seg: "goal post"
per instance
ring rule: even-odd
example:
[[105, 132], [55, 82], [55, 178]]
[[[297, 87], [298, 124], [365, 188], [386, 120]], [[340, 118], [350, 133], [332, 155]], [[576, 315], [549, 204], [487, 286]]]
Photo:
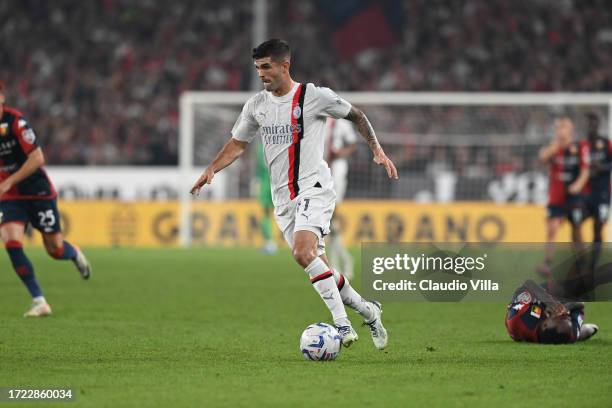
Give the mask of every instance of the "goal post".
[[[357, 182], [349, 197], [392, 198], [418, 201], [491, 200], [503, 200], [503, 194], [495, 193], [506, 183], [520, 183], [520, 181], [497, 180], [497, 184], [479, 182], [486, 177], [477, 173], [496, 170], [503, 175], [504, 169], [499, 157], [487, 157], [510, 155], [520, 160], [526, 172], [534, 170], [530, 158], [550, 138], [552, 119], [563, 113], [580, 123], [586, 111], [595, 110], [602, 119], [601, 134], [612, 138], [612, 93], [519, 93], [339, 92], [340, 96], [363, 108], [370, 118], [383, 145], [394, 147], [388, 151], [405, 159], [406, 172], [415, 171], [420, 175], [406, 178], [401, 186], [392, 191], [380, 191], [367, 187], [372, 181], [366, 170], [351, 172]], [[203, 197], [192, 197], [189, 192], [192, 183], [229, 137], [231, 128], [246, 101], [255, 92], [210, 92], [188, 91], [180, 96], [179, 149], [179, 163], [181, 178], [180, 211], [180, 241], [182, 246], [189, 246], [192, 240], [191, 207], [193, 199], [213, 199], [242, 198], [248, 196], [247, 179], [250, 173], [229, 168], [215, 178], [212, 189], [207, 189]], [[470, 181], [451, 194], [435, 193], [456, 181], [458, 174], [456, 166], [459, 160], [467, 170]], [[427, 174], [436, 173], [435, 187], [421, 191], [415, 186], [423, 181], [422, 174]], [[469, 157], [448, 159], [443, 156], [455, 148]], [[541, 203], [542, 175], [535, 181], [540, 187], [538, 198], [526, 198]], [[450, 171], [444, 169], [445, 160], [452, 163]], [[505, 157], [507, 165], [511, 165], [512, 157]], [[483, 153], [482, 146], [489, 146], [488, 151]], [[419, 156], [419, 160], [412, 160], [414, 155]], [[481, 167], [475, 161], [483, 161]], [[577, 132], [577, 138], [584, 136]]]

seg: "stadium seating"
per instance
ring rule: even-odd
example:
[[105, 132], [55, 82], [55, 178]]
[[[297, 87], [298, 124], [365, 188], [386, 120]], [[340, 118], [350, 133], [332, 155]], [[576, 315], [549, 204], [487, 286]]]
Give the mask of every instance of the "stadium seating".
[[[57, 2], [9, 0], [0, 4], [2, 43], [14, 45], [0, 48], [0, 76], [7, 82], [10, 95], [9, 102], [23, 109], [38, 131], [50, 164], [118, 165], [176, 165], [178, 96], [184, 90], [248, 90], [253, 76], [249, 66], [250, 25], [252, 14], [250, 2], [183, 1], [163, 9], [146, 2], [92, 1], [81, 4], [78, 8], [57, 7]], [[370, 49], [345, 59], [331, 41], [337, 28], [320, 16], [327, 3], [269, 0], [269, 22], [283, 21], [282, 25], [270, 24], [271, 35], [283, 36], [295, 45], [294, 77], [303, 80], [315, 80], [340, 91], [363, 90], [396, 91], [612, 91], [612, 9], [602, 0], [587, 2], [564, 2], [552, 8], [549, 1], [495, 3], [479, 0], [432, 5], [431, 0], [402, 1], [403, 31], [398, 34], [398, 45]], [[304, 41], [317, 45], [306, 50], [297, 46]], [[310, 25], [312, 30], [301, 29]]]

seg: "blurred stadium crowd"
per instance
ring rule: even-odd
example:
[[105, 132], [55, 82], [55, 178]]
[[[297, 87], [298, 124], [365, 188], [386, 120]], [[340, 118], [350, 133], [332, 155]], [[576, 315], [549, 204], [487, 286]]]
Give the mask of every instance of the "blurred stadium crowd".
[[[361, 53], [348, 60], [339, 61], [336, 54], [341, 45], [336, 44], [336, 50], [330, 42], [338, 28], [321, 19], [321, 11], [314, 2], [277, 1], [277, 7], [270, 7], [280, 14], [273, 21], [288, 22], [289, 32], [279, 25], [271, 25], [272, 32], [286, 37], [295, 43], [317, 44], [317, 47], [309, 47], [302, 59], [298, 54], [296, 70], [304, 78], [320, 78], [340, 90], [426, 91], [612, 91], [612, 71], [608, 68], [612, 63], [612, 9], [608, 1], [538, 0], [525, 2], [504, 0], [499, 1], [475, 0], [458, 1], [440, 0], [404, 0], [400, 9], [403, 15], [401, 29], [393, 46]], [[313, 28], [304, 31], [304, 26]]]
[[[252, 3], [244, 1], [178, 1], [163, 7], [154, 1], [100, 0], [84, 1], [5, 0], [0, 2], [1, 34], [4, 46], [0, 48], [0, 76], [9, 90], [8, 103], [24, 111], [43, 140], [48, 163], [57, 165], [86, 164], [172, 165], [177, 163], [178, 97], [183, 90], [250, 90], [254, 72], [250, 60]], [[294, 78], [303, 81], [312, 81], [342, 91], [612, 91], [612, 10], [607, 1], [535, 0], [530, 2], [473, 0], [459, 1], [408, 0], [395, 2], [400, 7], [402, 22], [387, 45], [365, 49], [348, 56], [338, 48], [338, 42], [330, 41], [340, 28], [325, 18], [326, 1], [268, 0], [269, 34], [287, 39], [294, 46]], [[434, 134], [440, 126], [463, 126], [472, 121], [470, 116], [444, 111], [449, 123], [432, 122], [429, 115], [396, 119], [386, 132], [398, 134]], [[525, 128], [548, 118], [536, 117], [521, 124]], [[372, 120], [377, 127], [388, 113], [380, 112], [381, 121]], [[480, 155], [490, 161], [491, 152]], [[541, 135], [544, 127], [533, 131]], [[406, 169], [415, 166], [405, 162]]]

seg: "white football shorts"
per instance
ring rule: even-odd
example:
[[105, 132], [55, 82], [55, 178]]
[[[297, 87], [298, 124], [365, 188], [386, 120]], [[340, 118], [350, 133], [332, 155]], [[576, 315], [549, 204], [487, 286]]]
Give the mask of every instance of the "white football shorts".
[[335, 206], [336, 195], [333, 189], [328, 187], [313, 187], [300, 192], [295, 199], [284, 205], [275, 208], [275, 219], [277, 224], [283, 233], [285, 239], [291, 248], [293, 248], [293, 236], [296, 231], [312, 231], [318, 238], [318, 248], [317, 252], [319, 256], [325, 253], [325, 235], [329, 234], [331, 220]]

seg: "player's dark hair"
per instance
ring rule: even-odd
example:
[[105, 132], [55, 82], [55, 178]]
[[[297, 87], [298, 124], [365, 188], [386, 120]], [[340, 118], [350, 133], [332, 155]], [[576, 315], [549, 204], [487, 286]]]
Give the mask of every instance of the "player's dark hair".
[[569, 318], [564, 318], [560, 319], [552, 319], [544, 329], [539, 332], [538, 337], [539, 343], [550, 344], [563, 344], [572, 343], [576, 340], [573, 334], [573, 329], [571, 321]]
[[599, 118], [598, 114], [592, 111], [588, 112], [587, 112], [585, 116], [590, 121], [594, 121], [598, 123], [599, 122]]
[[268, 57], [275, 61], [281, 61], [285, 59], [289, 59], [291, 56], [291, 51], [289, 45], [286, 41], [278, 39], [271, 39], [262, 43], [252, 50], [252, 59], [258, 59]]
[[590, 138], [597, 137], [598, 135], [599, 123], [600, 125], [598, 114], [593, 111], [590, 111], [585, 114], [587, 120], [588, 128], [588, 137]]

